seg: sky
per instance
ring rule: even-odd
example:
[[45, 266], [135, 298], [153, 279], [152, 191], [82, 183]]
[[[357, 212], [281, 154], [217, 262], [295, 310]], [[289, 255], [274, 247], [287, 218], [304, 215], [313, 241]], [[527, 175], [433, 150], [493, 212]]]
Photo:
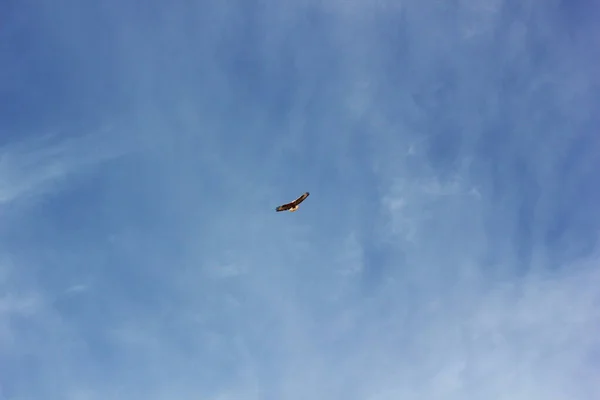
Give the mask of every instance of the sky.
[[[221, 400], [437, 400], [583, 400], [600, 398], [600, 135], [600, 4], [594, 0], [452, 0], [297, 0], [147, 1], [7, 0], [0, 2], [0, 400], [192, 399]], [[307, 191], [311, 194], [296, 213], [275, 213], [275, 208]]]

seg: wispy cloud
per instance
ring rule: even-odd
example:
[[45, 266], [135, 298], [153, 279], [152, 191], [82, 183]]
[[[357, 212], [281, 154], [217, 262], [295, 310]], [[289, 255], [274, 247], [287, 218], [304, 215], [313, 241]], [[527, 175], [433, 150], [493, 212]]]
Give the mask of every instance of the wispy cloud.
[[16, 138], [0, 147], [0, 205], [10, 203], [21, 197], [32, 197], [52, 190], [67, 178], [85, 170], [102, 162], [122, 155], [127, 151], [123, 144], [115, 141], [114, 133], [109, 130], [101, 130], [93, 134], [69, 137], [57, 133], [32, 137], [20, 140]]

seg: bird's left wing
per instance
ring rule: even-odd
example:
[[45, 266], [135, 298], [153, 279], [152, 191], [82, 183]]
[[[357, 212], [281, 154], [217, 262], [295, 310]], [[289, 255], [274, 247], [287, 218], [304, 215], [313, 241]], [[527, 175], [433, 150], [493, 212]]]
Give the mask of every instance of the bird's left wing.
[[292, 206], [293, 208], [293, 203], [287, 203], [282, 205], [281, 205], [276, 208], [276, 210], [277, 212], [289, 210]]

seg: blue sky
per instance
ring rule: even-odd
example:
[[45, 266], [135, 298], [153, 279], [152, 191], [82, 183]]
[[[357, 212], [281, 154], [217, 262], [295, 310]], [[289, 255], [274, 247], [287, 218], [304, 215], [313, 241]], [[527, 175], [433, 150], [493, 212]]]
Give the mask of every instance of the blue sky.
[[[598, 399], [600, 371], [600, 189], [600, 114], [600, 7], [591, 0], [563, 1], [287, 1], [255, 0], [162, 2], [43, 0], [24, 2], [8, 0], [0, 8], [0, 399], [89, 400], [104, 399], [287, 399], [393, 400], [398, 399]], [[274, 213], [274, 208], [308, 190], [312, 194], [297, 213]]]

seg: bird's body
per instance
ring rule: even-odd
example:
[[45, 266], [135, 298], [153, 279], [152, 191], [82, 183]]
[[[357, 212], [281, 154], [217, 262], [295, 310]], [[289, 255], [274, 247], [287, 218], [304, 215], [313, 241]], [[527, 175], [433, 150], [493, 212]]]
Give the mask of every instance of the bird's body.
[[300, 203], [301, 203], [311, 194], [308, 192], [306, 192], [303, 194], [295, 200], [289, 203], [287, 203], [277, 207], [276, 210], [278, 212], [283, 211], [287, 211], [294, 212], [298, 210]]

